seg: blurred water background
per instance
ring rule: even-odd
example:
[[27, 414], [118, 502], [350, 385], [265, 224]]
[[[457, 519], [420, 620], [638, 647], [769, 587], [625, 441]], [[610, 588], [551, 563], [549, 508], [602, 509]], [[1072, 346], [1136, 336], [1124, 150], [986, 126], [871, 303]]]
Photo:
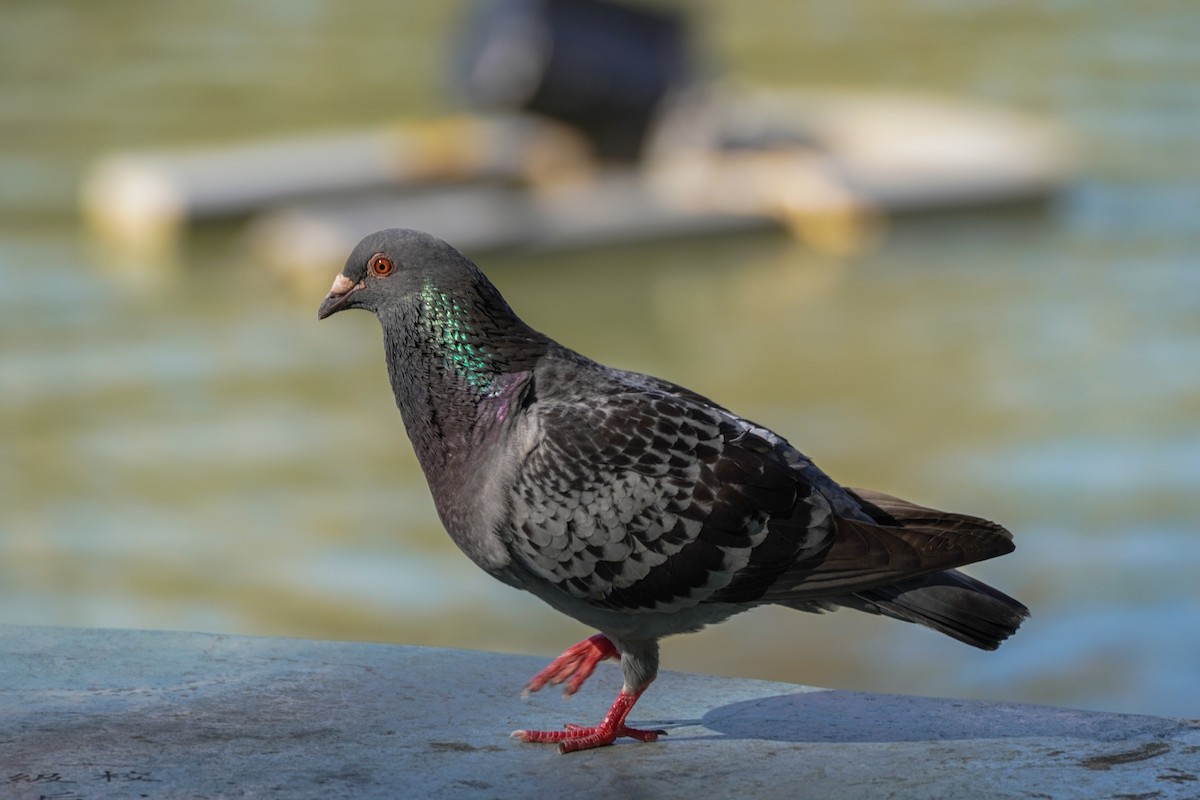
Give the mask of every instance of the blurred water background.
[[[756, 83], [933, 90], [1042, 114], [1071, 128], [1081, 176], [1049, 210], [942, 216], [896, 222], [878, 250], [848, 259], [817, 255], [777, 234], [487, 260], [483, 266], [527, 321], [601, 361], [659, 374], [699, 390], [786, 435], [840, 481], [1001, 520], [1017, 534], [1017, 553], [973, 571], [1027, 602], [1035, 616], [996, 654], [979, 653], [929, 631], [848, 612], [819, 617], [766, 609], [665, 645], [665, 667], [847, 688], [1034, 701], [1088, 708], [1200, 717], [1200, 54], [1200, 5], [1184, 2], [904, 0], [708, 3], [699, 7], [707, 41], [725, 67]], [[135, 264], [112, 258], [85, 236], [77, 215], [77, 186], [86, 163], [106, 151], [339, 129], [446, 112], [444, 46], [460, 15], [458, 3], [234, 2], [13, 0], [0, 9], [0, 623], [165, 628], [446, 645], [553, 655], [589, 632], [474, 570], [442, 532], [388, 390], [376, 323], [365, 314], [315, 321], [320, 291], [295, 292], [256, 265], [231, 227], [201, 231], [175, 259]]]

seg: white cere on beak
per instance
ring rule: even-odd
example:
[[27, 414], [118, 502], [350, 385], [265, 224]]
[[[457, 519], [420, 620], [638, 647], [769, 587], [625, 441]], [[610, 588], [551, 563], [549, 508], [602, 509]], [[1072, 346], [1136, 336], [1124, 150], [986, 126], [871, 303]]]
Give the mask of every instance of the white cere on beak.
[[339, 273], [335, 278], [329, 293], [332, 295], [340, 295], [345, 294], [356, 288], [361, 288], [362, 284], [356, 284], [350, 279], [343, 274]]

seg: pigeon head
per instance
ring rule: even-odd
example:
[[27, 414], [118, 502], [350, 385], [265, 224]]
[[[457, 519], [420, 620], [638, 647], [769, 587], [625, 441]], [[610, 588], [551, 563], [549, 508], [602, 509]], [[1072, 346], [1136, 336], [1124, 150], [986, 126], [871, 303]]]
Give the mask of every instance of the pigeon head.
[[373, 312], [383, 320], [392, 312], [398, 312], [418, 301], [421, 294], [433, 287], [445, 291], [487, 282], [474, 264], [449, 244], [429, 234], [413, 230], [396, 228], [384, 230], [368, 235], [355, 247], [318, 310], [318, 318], [323, 319], [345, 309], [360, 308]]
[[475, 264], [452, 246], [429, 234], [407, 229], [388, 229], [366, 236], [354, 249], [318, 310], [320, 320], [345, 309], [358, 308], [372, 312], [381, 323], [393, 391], [414, 441], [424, 437], [432, 419], [462, 431], [473, 427], [480, 402], [503, 397], [517, 386], [520, 374], [530, 370], [550, 344], [548, 340], [521, 321]]

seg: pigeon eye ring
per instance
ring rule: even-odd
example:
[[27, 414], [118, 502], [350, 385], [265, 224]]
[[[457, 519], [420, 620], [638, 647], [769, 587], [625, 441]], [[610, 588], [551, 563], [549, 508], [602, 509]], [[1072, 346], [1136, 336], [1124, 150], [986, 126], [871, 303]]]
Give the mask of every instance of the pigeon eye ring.
[[383, 254], [376, 254], [371, 259], [369, 263], [369, 269], [371, 273], [379, 277], [388, 277], [394, 270], [394, 264], [392, 260]]

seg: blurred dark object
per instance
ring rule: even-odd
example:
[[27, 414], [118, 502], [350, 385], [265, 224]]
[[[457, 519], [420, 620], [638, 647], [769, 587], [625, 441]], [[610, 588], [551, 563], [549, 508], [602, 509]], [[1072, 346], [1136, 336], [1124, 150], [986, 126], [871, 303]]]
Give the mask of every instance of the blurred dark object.
[[587, 138], [598, 160], [630, 162], [639, 160], [649, 131], [666, 98], [695, 79], [689, 44], [689, 30], [683, 15], [664, 10], [639, 8], [603, 0], [490, 0], [481, 4], [464, 27], [456, 56], [455, 81], [470, 103], [484, 110], [529, 111], [573, 126]]
[[252, 220], [247, 235], [258, 260], [285, 275], [325, 281], [327, 271], [367, 232], [400, 224], [429, 231], [471, 253], [510, 247], [556, 249], [779, 227], [821, 252], [844, 256], [876, 247], [886, 220], [899, 215], [1038, 202], [1059, 189], [1071, 173], [1069, 149], [1057, 126], [1013, 111], [912, 92], [809, 88], [763, 89], [732, 79], [715, 81], [690, 47], [689, 27], [681, 14], [601, 0], [482, 0], [456, 39], [455, 75], [458, 85], [480, 112], [409, 121], [364, 130], [157, 151], [105, 154], [86, 172], [81, 203], [90, 227], [121, 251], [144, 255], [172, 251], [189, 228], [209, 221]]

